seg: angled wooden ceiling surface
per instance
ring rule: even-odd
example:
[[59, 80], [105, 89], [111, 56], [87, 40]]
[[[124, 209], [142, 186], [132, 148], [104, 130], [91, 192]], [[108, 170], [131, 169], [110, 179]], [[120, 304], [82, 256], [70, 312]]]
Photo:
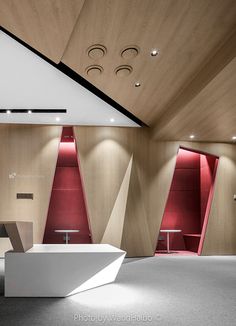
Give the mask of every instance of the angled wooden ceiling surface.
[[53, 61], [57, 63], [60, 61], [76, 22], [84, 3], [84, 0], [0, 0], [0, 25], [19, 38]]
[[195, 140], [217, 142], [231, 142], [233, 136], [236, 136], [236, 58], [234, 58], [223, 70], [202, 89], [198, 95], [194, 98], [176, 114], [170, 119], [163, 124], [157, 125], [154, 130], [157, 134], [156, 137], [160, 140], [189, 140], [189, 135], [195, 135]]
[[[236, 82], [234, 77], [236, 48], [236, 0], [83, 0], [0, 0], [0, 24], [5, 28], [48, 57], [55, 62], [61, 61], [93, 84], [140, 119], [153, 128], [153, 136], [157, 139], [172, 140], [187, 139], [190, 133], [195, 133], [199, 141], [228, 141], [236, 131], [235, 122], [236, 118], [235, 95]], [[123, 58], [120, 52], [127, 47], [136, 48], [139, 53], [133, 58], [134, 50], [129, 51]], [[119, 66], [130, 66], [131, 73], [119, 70]], [[158, 49], [160, 54], [152, 57], [150, 53], [152, 49]], [[88, 52], [94, 44], [97, 48], [90, 57]], [[141, 87], [135, 87], [135, 82], [140, 82]], [[224, 121], [224, 126], [219, 124]]]

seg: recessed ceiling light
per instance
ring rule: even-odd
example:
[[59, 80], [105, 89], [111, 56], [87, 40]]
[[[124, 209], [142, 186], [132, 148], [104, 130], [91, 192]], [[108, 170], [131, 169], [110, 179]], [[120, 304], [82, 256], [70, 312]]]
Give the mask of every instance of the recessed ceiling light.
[[151, 56], [157, 56], [159, 54], [159, 50], [155, 49], [154, 48], [151, 52]]
[[28, 114], [31, 114], [32, 112], [32, 110], [28, 110]]
[[138, 82], [136, 82], [135, 85], [135, 87], [140, 87], [142, 85]]
[[6, 112], [7, 114], [11, 114], [11, 110], [7, 110]]
[[56, 117], [56, 121], [60, 121], [60, 117]]
[[194, 136], [193, 134], [189, 136], [190, 139], [194, 139], [195, 138], [195, 134]]
[[113, 118], [111, 118], [110, 121], [112, 123], [116, 120]]
[[232, 140], [236, 140], [236, 136], [234, 136], [233, 135]]

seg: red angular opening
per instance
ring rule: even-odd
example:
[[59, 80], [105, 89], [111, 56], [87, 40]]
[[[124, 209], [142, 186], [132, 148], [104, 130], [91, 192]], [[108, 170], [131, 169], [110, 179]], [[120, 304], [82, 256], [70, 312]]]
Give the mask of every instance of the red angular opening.
[[84, 194], [77, 156], [76, 145], [72, 127], [63, 127], [62, 135], [59, 147], [59, 151], [53, 184], [48, 213], [44, 236], [43, 243], [53, 244], [64, 243], [64, 238], [63, 233], [56, 233], [55, 230], [79, 230], [79, 233], [69, 233], [70, 238], [69, 243], [91, 243], [91, 239], [85, 202]]
[[[218, 157], [212, 155], [189, 150], [180, 147], [178, 154], [174, 174], [161, 225], [160, 230], [181, 230], [181, 232], [174, 233], [169, 233], [170, 238], [169, 243], [171, 252], [189, 251], [201, 254], [204, 239], [213, 195], [214, 184], [218, 161]], [[167, 248], [167, 237], [165, 232], [160, 232], [157, 245], [157, 252], [161, 253], [165, 253]]]

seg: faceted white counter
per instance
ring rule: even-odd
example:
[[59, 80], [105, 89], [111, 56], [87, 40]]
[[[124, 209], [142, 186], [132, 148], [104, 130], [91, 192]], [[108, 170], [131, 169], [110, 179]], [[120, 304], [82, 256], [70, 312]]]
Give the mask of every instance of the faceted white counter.
[[107, 244], [37, 244], [24, 253], [9, 251], [5, 254], [5, 297], [64, 297], [102, 285], [113, 282], [116, 277], [125, 256], [126, 252]]

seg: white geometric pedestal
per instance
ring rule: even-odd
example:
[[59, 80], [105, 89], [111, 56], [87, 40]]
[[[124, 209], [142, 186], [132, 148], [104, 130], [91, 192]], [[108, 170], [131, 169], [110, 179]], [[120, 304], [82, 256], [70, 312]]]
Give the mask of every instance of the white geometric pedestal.
[[65, 297], [71, 295], [102, 285], [113, 282], [116, 277], [125, 256], [126, 252], [107, 244], [72, 244], [66, 245], [62, 244], [54, 245], [41, 244], [34, 246], [26, 252], [16, 252], [10, 251], [5, 254], [5, 297]]

